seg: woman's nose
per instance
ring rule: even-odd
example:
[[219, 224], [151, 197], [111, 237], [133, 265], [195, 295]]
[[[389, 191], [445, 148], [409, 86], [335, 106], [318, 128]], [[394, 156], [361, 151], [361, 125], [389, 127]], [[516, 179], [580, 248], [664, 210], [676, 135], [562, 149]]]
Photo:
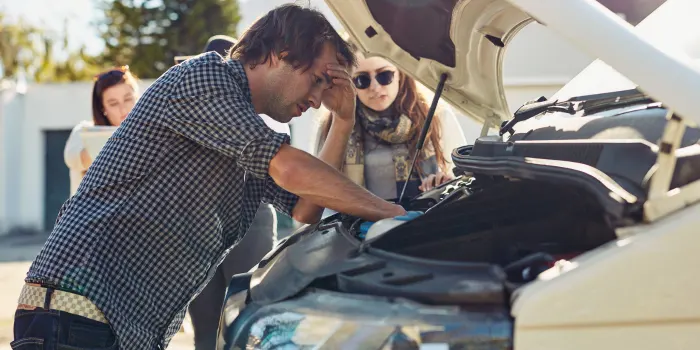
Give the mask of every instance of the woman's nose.
[[122, 116], [126, 116], [129, 112], [129, 108], [127, 104], [121, 104], [120, 107], [120, 115]]
[[375, 92], [373, 91], [378, 91], [381, 87], [381, 85], [377, 82], [375, 78], [373, 77], [370, 83], [369, 90]]

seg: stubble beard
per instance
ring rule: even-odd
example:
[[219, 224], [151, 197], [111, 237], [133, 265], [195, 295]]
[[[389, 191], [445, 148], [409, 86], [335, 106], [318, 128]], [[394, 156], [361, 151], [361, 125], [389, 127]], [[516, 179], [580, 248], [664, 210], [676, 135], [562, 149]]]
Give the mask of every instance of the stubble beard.
[[267, 115], [274, 120], [285, 123], [291, 120], [290, 109], [286, 104], [283, 97], [282, 92], [285, 89], [284, 84], [284, 78], [280, 76], [275, 76], [267, 80], [266, 88], [267, 92], [267, 99], [266, 103], [267, 107]]

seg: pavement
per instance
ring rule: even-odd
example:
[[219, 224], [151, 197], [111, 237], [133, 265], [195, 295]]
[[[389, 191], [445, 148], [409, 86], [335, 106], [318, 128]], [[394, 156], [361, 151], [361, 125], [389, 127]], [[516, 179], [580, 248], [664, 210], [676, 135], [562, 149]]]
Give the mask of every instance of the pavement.
[[[9, 344], [13, 339], [13, 318], [17, 299], [24, 283], [24, 278], [33, 260], [43, 246], [46, 236], [38, 234], [29, 236], [0, 236], [0, 287], [0, 332], [0, 350], [11, 350]], [[180, 332], [174, 337], [167, 350], [194, 350], [192, 332]], [[184, 329], [190, 329], [189, 325], [185, 325]]]

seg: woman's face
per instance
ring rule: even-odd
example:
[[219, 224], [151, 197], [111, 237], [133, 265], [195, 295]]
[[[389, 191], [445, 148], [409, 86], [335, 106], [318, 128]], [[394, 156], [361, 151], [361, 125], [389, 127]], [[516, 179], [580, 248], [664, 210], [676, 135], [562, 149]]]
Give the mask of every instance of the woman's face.
[[392, 104], [397, 96], [399, 88], [399, 74], [396, 67], [388, 61], [380, 57], [371, 57], [367, 58], [357, 53], [358, 63], [357, 68], [353, 74], [353, 82], [355, 83], [358, 96], [361, 102], [367, 107], [378, 112], [386, 111]]
[[119, 126], [133, 108], [136, 100], [136, 94], [133, 87], [126, 83], [120, 83], [104, 90], [102, 96], [102, 101], [104, 108], [104, 114], [112, 126]]

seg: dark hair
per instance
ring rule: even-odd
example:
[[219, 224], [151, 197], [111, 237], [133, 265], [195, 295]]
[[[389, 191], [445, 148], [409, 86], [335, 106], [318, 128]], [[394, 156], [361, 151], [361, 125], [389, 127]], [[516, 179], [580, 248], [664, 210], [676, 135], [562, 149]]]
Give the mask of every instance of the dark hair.
[[126, 83], [132, 86], [136, 91], [137, 87], [136, 76], [129, 71], [128, 66], [123, 66], [110, 69], [95, 76], [95, 81], [92, 94], [92, 112], [94, 125], [110, 126], [111, 124], [104, 114], [104, 107], [102, 99], [102, 96], [105, 90], [121, 83]]
[[259, 64], [264, 64], [274, 55], [280, 58], [282, 53], [287, 53], [282, 59], [289, 63], [296, 69], [302, 68], [305, 70], [311, 67], [314, 61], [321, 53], [326, 43], [331, 44], [342, 58], [346, 66], [354, 66], [356, 61], [354, 53], [335, 30], [322, 13], [316, 10], [301, 7], [294, 4], [286, 4], [273, 9], [264, 16], [253, 23], [243, 34], [231, 50], [230, 57], [241, 61], [245, 64], [254, 67]]

